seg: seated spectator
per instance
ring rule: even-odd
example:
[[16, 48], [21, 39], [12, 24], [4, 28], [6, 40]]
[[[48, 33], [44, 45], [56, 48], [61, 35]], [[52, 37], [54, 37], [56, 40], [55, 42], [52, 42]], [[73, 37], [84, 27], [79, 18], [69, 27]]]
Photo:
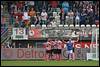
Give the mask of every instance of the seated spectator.
[[47, 20], [48, 16], [47, 12], [44, 10], [41, 12], [41, 16], [42, 24], [47, 24]]
[[57, 24], [54, 20], [54, 19], [49, 23], [53, 26], [51, 27], [57, 27]]

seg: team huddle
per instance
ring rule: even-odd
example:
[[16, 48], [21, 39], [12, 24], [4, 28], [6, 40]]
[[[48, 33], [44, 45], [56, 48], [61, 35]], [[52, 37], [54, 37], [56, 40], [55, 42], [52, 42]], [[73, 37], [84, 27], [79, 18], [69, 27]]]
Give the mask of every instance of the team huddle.
[[46, 51], [46, 53], [45, 60], [49, 61], [47, 60], [61, 60], [62, 59], [61, 55], [63, 47], [64, 48], [66, 48], [67, 49], [68, 59], [72, 59], [71, 58], [74, 60], [75, 59], [74, 52], [74, 47], [73, 49], [74, 42], [78, 42], [76, 41], [72, 41], [70, 38], [68, 42], [67, 40], [67, 42], [63, 40], [59, 40], [55, 39], [56, 40], [47, 39], [49, 40], [45, 43], [44, 44]]

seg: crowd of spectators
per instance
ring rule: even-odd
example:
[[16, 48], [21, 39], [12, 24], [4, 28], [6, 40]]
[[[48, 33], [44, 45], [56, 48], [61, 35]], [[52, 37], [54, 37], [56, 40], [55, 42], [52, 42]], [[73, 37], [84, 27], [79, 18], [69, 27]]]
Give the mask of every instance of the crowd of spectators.
[[[86, 25], [88, 24], [92, 25], [93, 24], [99, 24], [99, 1], [9, 1], [5, 2], [6, 4], [5, 6], [2, 0], [1, 4], [1, 8], [4, 9], [4, 8], [2, 7], [7, 6], [7, 10], [9, 14], [9, 23], [10, 25], [14, 25], [16, 27], [28, 27], [33, 24], [34, 25], [43, 25], [43, 24], [47, 25], [51, 24], [56, 26], [58, 24], [68, 24], [68, 25], [72, 24], [76, 25], [77, 24], [81, 25], [82, 24]], [[3, 11], [1, 11], [1, 14], [3, 18]], [[4, 21], [2, 21], [2, 25], [4, 25]], [[54, 24], [53, 22], [54, 20]]]

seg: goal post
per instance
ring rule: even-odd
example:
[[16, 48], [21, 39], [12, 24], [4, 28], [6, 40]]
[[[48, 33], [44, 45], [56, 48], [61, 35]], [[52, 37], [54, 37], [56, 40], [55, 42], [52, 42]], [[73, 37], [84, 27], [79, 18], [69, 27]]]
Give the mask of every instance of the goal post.
[[[99, 60], [99, 41], [98, 43], [99, 35], [99, 28], [95, 28], [97, 29], [92, 29], [92, 33], [91, 42], [90, 49], [90, 53], [87, 53], [87, 60], [90, 60], [88, 59], [93, 60]], [[95, 47], [93, 47], [94, 45], [95, 42]]]

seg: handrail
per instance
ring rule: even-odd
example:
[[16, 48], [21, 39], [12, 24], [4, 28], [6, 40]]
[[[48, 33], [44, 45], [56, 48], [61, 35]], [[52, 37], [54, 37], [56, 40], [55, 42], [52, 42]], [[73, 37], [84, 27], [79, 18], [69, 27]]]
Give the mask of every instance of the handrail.
[[1, 32], [1, 37], [3, 37], [8, 31], [8, 27], [2, 34]]
[[[1, 31], [1, 36], [9, 29], [7, 28], [6, 27], [2, 33]], [[1, 27], [1, 29], [2, 29], [2, 28]]]

